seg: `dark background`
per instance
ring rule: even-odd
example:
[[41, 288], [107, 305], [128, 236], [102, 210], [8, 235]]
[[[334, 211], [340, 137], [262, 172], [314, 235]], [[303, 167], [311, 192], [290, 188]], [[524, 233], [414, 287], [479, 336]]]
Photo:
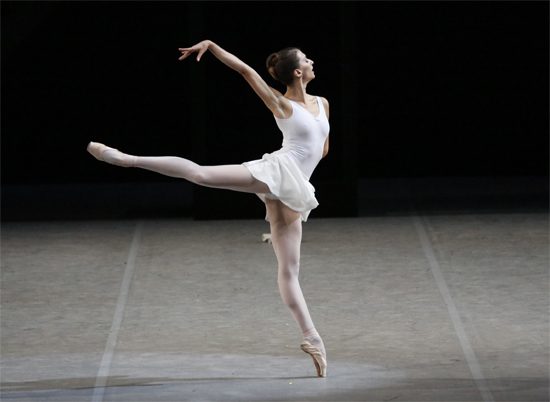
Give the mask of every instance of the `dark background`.
[[535, 197], [539, 206], [546, 203], [548, 166], [549, 75], [548, 2], [70, 2], [2, 2], [2, 219], [154, 216], [163, 214], [201, 218], [257, 217], [263, 214], [263, 204], [253, 195], [194, 187], [182, 181], [139, 169], [125, 169], [98, 162], [85, 151], [88, 141], [101, 142], [133, 155], [181, 155], [203, 165], [237, 164], [258, 158], [281, 147], [281, 135], [270, 112], [242, 78], [208, 53], [198, 64], [191, 58], [179, 63], [179, 49], [209, 38], [256, 69], [271, 86], [284, 90], [265, 70], [265, 59], [271, 53], [288, 46], [299, 46], [315, 63], [316, 79], [309, 84], [307, 92], [328, 98], [331, 106], [330, 152], [311, 178], [321, 204], [316, 216], [357, 216], [361, 199], [381, 189], [380, 183], [420, 183], [429, 178], [444, 193], [460, 178], [464, 195], [470, 188], [497, 187], [504, 198], [507, 192]]

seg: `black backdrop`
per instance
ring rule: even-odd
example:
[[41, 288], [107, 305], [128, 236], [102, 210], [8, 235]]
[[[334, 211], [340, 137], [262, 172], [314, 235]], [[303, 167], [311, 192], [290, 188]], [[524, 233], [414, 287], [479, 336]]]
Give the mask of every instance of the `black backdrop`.
[[[179, 63], [179, 47], [190, 46], [203, 39], [211, 39], [259, 71], [269, 84], [283, 90], [265, 71], [266, 55], [287, 46], [299, 46], [315, 63], [316, 77], [307, 92], [327, 97], [331, 105], [331, 151], [311, 179], [316, 187], [351, 189], [357, 178], [489, 176], [545, 176], [548, 172], [548, 2], [124, 2], [2, 2], [2, 185], [23, 184], [125, 182], [164, 182], [177, 180], [141, 170], [116, 168], [96, 161], [84, 151], [89, 141], [102, 142], [126, 152], [141, 155], [181, 155], [204, 165], [239, 163], [257, 158], [280, 147], [281, 138], [272, 116], [242, 78], [208, 53], [199, 64], [192, 59]], [[198, 194], [204, 202], [214, 189]]]

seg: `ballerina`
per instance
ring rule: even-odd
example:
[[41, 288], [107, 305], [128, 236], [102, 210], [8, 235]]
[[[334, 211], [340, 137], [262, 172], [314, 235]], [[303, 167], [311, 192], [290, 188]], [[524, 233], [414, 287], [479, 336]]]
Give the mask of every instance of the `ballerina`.
[[264, 154], [262, 158], [237, 165], [201, 166], [187, 159], [172, 156], [148, 157], [129, 155], [100, 143], [90, 142], [87, 149], [97, 159], [117, 166], [142, 168], [172, 177], [181, 178], [202, 186], [257, 194], [266, 205], [266, 219], [270, 224], [272, 244], [278, 261], [278, 284], [282, 299], [291, 311], [302, 332], [303, 338], [301, 349], [312, 356], [319, 377], [325, 377], [327, 370], [326, 352], [322, 339], [314, 325], [298, 281], [302, 232], [302, 221], [306, 221], [312, 209], [318, 206], [313, 187], [308, 181], [319, 161], [327, 155], [329, 143], [329, 103], [324, 97], [309, 95], [306, 91], [307, 84], [314, 79], [313, 62], [298, 48], [287, 48], [270, 55], [265, 64], [271, 76], [287, 87], [284, 95], [267, 84], [256, 71], [236, 57], [211, 41], [206, 40], [188, 48], [180, 48], [182, 61], [195, 52], [197, 63], [207, 50], [227, 66], [240, 73], [273, 114], [277, 124], [283, 134], [282, 148], [270, 154]]

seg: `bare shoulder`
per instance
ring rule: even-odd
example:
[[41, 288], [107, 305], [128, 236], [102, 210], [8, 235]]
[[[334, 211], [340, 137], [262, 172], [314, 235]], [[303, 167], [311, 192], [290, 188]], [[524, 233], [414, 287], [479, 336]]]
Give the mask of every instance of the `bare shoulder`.
[[319, 96], [319, 98], [320, 98], [322, 102], [326, 109], [327, 108], [329, 107], [329, 103], [327, 99], [325, 97]]
[[323, 97], [318, 97], [320, 98], [322, 102], [326, 112], [327, 118], [329, 117], [329, 103], [327, 99]]

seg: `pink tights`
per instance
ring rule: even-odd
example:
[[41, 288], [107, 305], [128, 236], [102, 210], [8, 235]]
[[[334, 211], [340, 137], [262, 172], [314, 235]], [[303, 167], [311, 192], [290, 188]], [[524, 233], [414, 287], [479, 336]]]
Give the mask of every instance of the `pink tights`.
[[306, 304], [298, 279], [300, 263], [300, 249], [302, 234], [302, 224], [299, 212], [294, 211], [278, 200], [271, 200], [266, 198], [265, 202], [269, 212], [272, 242], [278, 262], [278, 282], [280, 293], [284, 302], [290, 309], [303, 334], [304, 339], [317, 348], [326, 356], [322, 340], [315, 328]]
[[[322, 340], [315, 328], [306, 304], [298, 279], [302, 230], [300, 214], [286, 206], [278, 200], [265, 199], [270, 218], [272, 242], [278, 262], [278, 285], [283, 300], [291, 311], [303, 334], [304, 339], [317, 348], [326, 356]], [[215, 188], [254, 193], [270, 193], [268, 186], [264, 183], [254, 178], [247, 168], [241, 165], [201, 166], [184, 158], [174, 157], [139, 157], [127, 155], [114, 150], [108, 150], [101, 155], [107, 163], [118, 164], [122, 162], [137, 167], [153, 171], [172, 177], [183, 178], [199, 185]]]

